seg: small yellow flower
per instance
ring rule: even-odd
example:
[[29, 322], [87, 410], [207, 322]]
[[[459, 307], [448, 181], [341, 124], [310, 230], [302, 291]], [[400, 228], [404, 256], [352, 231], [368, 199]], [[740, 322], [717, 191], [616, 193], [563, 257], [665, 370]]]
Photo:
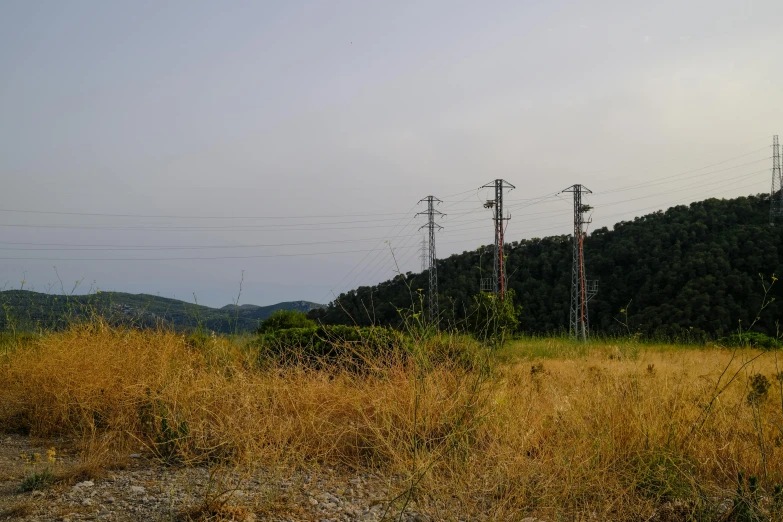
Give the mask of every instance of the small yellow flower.
[[624, 308], [622, 309], [620, 309], [620, 313], [626, 313], [626, 309]]
[[54, 447], [52, 447], [47, 450], [47, 462], [54, 464], [56, 461], [56, 451]]

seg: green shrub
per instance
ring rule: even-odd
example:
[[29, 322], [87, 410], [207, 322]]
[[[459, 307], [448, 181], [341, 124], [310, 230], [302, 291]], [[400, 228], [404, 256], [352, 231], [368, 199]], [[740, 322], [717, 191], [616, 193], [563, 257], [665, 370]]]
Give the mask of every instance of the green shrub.
[[473, 305], [465, 321], [466, 331], [480, 340], [495, 343], [500, 343], [515, 333], [519, 325], [519, 316], [521, 312], [521, 306], [514, 306], [514, 290], [508, 290], [504, 300], [499, 300], [496, 295], [483, 292], [473, 296]]
[[755, 332], [748, 332], [744, 333], [739, 333], [720, 338], [717, 343], [725, 347], [750, 347], [768, 350], [780, 347], [780, 343], [777, 339], [761, 333]]
[[209, 346], [212, 341], [212, 336], [208, 334], [200, 327], [188, 334], [185, 340], [187, 345], [192, 348], [202, 350]]
[[6, 351], [20, 348], [34, 344], [41, 338], [41, 335], [29, 332], [0, 332], [0, 352], [6, 353]]
[[693, 464], [683, 457], [666, 451], [651, 450], [639, 454], [632, 460], [634, 484], [636, 491], [643, 496], [661, 501], [665, 500], [682, 499], [690, 498], [694, 494], [691, 475], [693, 471]]
[[51, 486], [55, 481], [55, 476], [49, 468], [45, 468], [44, 470], [26, 476], [18, 488], [19, 493], [35, 491], [41, 491]]
[[468, 335], [441, 332], [410, 343], [411, 353], [415, 355], [419, 363], [423, 368], [446, 367], [460, 367], [464, 369], [474, 369], [482, 371], [489, 371], [487, 346], [483, 343]]
[[293, 328], [277, 330], [262, 334], [252, 345], [258, 348], [259, 360], [262, 364], [273, 362], [285, 364], [294, 364], [301, 363], [318, 366], [335, 363], [357, 369], [364, 367], [368, 361], [377, 362], [380, 356], [400, 355], [407, 352], [405, 336], [401, 333], [385, 327], [356, 327], [340, 325], [303, 328]]
[[315, 322], [307, 317], [306, 313], [295, 310], [276, 310], [273, 314], [263, 321], [257, 331], [257, 333], [262, 334], [283, 330], [292, 329], [315, 328], [317, 326]]
[[747, 488], [744, 478], [744, 472], [738, 472], [738, 484], [733, 506], [726, 519], [731, 522], [760, 522], [767, 519], [762, 514], [760, 506], [760, 499], [758, 479], [756, 476], [750, 476], [747, 481]]

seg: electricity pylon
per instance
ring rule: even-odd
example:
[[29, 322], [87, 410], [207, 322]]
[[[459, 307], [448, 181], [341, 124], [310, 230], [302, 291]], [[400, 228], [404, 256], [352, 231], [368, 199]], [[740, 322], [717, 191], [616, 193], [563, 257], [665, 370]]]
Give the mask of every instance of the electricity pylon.
[[781, 166], [780, 147], [778, 135], [773, 135], [773, 156], [772, 179], [770, 198], [770, 225], [774, 225], [775, 221], [783, 217], [783, 172]]
[[423, 273], [427, 268], [427, 257], [428, 257], [426, 240], [425, 236], [422, 236], [420, 257], [421, 263], [421, 272]]
[[584, 240], [585, 234], [584, 225], [589, 224], [590, 220], [585, 220], [584, 214], [593, 208], [583, 203], [583, 195], [592, 193], [589, 189], [577, 183], [561, 192], [573, 192], [574, 208], [574, 229], [572, 263], [572, 284], [570, 314], [570, 332], [573, 337], [586, 341], [588, 337], [588, 301], [597, 294], [597, 281], [587, 281], [585, 275], [584, 248]]
[[[494, 259], [493, 268], [493, 279], [491, 284], [491, 289], [500, 300], [504, 300], [506, 288], [503, 245], [504, 245], [504, 222], [511, 218], [503, 216], [503, 195], [504, 189], [513, 189], [516, 187], [502, 179], [497, 179], [481, 187], [482, 188], [494, 188], [495, 194], [494, 200], [488, 200], [484, 205], [485, 208], [493, 209], [493, 217], [495, 232]], [[485, 281], [482, 281], [482, 291], [488, 291], [490, 287]]]
[[433, 324], [437, 324], [439, 312], [438, 308], [436, 252], [435, 243], [435, 231], [444, 228], [435, 222], [435, 216], [442, 216], [446, 215], [435, 209], [435, 204], [440, 204], [441, 200], [431, 195], [419, 201], [419, 203], [427, 201], [427, 211], [415, 214], [428, 216], [428, 222], [420, 228], [428, 228], [429, 236], [428, 268], [429, 274], [429, 288], [428, 303], [429, 319]]

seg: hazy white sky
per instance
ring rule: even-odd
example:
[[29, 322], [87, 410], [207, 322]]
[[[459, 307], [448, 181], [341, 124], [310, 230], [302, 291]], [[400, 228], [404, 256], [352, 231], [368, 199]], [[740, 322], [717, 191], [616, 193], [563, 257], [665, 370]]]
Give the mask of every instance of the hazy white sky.
[[68, 291], [78, 279], [106, 290], [153, 293], [220, 306], [234, 299], [244, 269], [243, 302], [262, 304], [301, 299], [325, 302], [334, 293], [392, 277], [394, 266], [384, 239], [389, 239], [402, 270], [419, 270], [416, 201], [430, 194], [443, 198], [444, 230], [437, 239], [440, 257], [492, 242], [492, 227], [477, 187], [501, 177], [517, 186], [506, 198], [511, 215], [507, 240], [570, 232], [570, 202], [551, 195], [576, 182], [593, 189], [594, 228], [679, 203], [769, 191], [772, 135], [783, 131], [783, 71], [781, 64], [783, 4], [776, 1], [616, 1], [564, 2], [354, 1], [273, 2], [129, 1], [0, 1], [0, 286], [60, 290], [54, 266]]

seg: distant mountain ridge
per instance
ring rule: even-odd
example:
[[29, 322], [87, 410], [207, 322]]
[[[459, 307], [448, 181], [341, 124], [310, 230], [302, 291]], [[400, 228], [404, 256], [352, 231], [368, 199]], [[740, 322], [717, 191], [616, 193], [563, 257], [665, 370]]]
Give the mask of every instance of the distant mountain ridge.
[[119, 292], [102, 292], [85, 295], [56, 295], [24, 290], [9, 290], [0, 292], [0, 305], [6, 313], [0, 315], [0, 327], [5, 329], [11, 326], [23, 330], [58, 329], [74, 322], [96, 315], [114, 323], [120, 323], [146, 327], [161, 325], [180, 330], [190, 330], [198, 328], [219, 333], [239, 333], [252, 331], [265, 319], [278, 310], [295, 310], [306, 312], [319, 308], [324, 305], [303, 300], [279, 303], [266, 306], [247, 304], [237, 306], [232, 304], [217, 308], [149, 294], [134, 294]]
[[282, 302], [273, 305], [263, 306], [249, 304], [238, 305], [231, 304], [223, 306], [219, 310], [231, 313], [236, 313], [237, 308], [244, 317], [262, 320], [270, 316], [275, 311], [282, 309], [287, 310], [294, 310], [301, 311], [306, 313], [312, 310], [324, 307], [323, 305], [308, 301], [301, 300], [299, 301]]

